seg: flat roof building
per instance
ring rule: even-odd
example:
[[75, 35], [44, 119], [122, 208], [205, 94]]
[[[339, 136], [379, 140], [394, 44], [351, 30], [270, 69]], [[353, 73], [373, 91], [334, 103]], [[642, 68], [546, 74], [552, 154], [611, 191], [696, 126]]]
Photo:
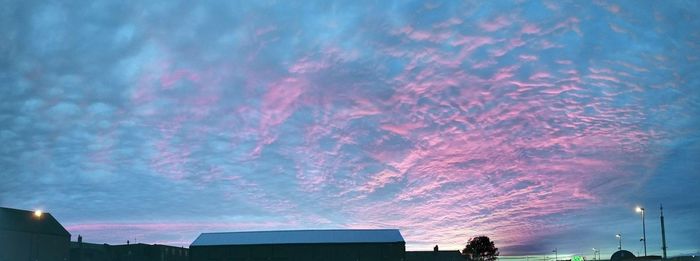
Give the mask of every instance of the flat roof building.
[[77, 242], [71, 242], [70, 261], [189, 261], [189, 253], [187, 248], [156, 244], [145, 244], [141, 243], [121, 245], [97, 244], [83, 242], [80, 235]]
[[463, 261], [465, 256], [462, 256], [460, 252], [456, 250], [450, 251], [406, 251], [406, 261]]
[[82, 237], [79, 235], [77, 242], [70, 242], [70, 261], [111, 261], [110, 249], [108, 244], [98, 244], [82, 242]]
[[403, 261], [405, 252], [405, 242], [398, 229], [344, 229], [342, 230], [302, 230], [280, 231], [263, 231], [212, 233], [202, 233], [190, 246], [191, 261], [210, 261], [241, 260], [260, 261], [264, 260], [289, 261], [295, 260], [316, 261], [328, 260], [347, 261], [371, 261], [376, 260]]
[[111, 254], [110, 261], [189, 261], [189, 251], [187, 248], [170, 246], [157, 244], [152, 245], [148, 244], [136, 243], [138, 244], [116, 245], [109, 245], [110, 256]]
[[71, 235], [51, 214], [38, 211], [31, 211], [0, 207], [0, 261], [68, 261], [69, 255], [70, 239]]

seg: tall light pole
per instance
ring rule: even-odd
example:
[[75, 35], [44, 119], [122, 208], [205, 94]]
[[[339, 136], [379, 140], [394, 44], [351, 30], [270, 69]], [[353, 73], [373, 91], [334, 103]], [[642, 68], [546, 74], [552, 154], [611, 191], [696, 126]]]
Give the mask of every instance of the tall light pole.
[[[592, 248], [594, 255], [593, 261], [594, 260], [600, 259], [600, 251], [598, 249], [594, 248]], [[597, 257], [596, 255], [597, 253]]]
[[618, 237], [618, 250], [622, 250], [621, 247], [621, 239], [622, 237], [620, 233], [619, 233], [617, 234], [616, 235], [617, 239]]
[[665, 235], [665, 229], [663, 212], [663, 208], [661, 204], [660, 205], [660, 214], [661, 212], [660, 218], [661, 226], [662, 238], [662, 242], [663, 258], [666, 259], [667, 257], [667, 249]]
[[558, 257], [558, 252], [556, 247], [552, 252], [556, 253], [555, 254], [555, 261], [557, 261]]
[[645, 231], [645, 209], [642, 207], [637, 207], [636, 210], [636, 212], [641, 213], [641, 215], [643, 226], [643, 235], [642, 239], [644, 246], [644, 256], [647, 256], [646, 240]]

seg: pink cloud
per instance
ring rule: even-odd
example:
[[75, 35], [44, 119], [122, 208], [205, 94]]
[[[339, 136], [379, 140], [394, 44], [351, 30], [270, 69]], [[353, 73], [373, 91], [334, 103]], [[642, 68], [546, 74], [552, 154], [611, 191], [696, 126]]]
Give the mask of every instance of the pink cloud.
[[183, 79], [186, 79], [193, 82], [199, 82], [200, 78], [198, 74], [188, 70], [177, 70], [171, 73], [163, 74], [160, 79], [161, 85], [164, 89], [168, 89], [172, 88], [174, 84]]
[[550, 73], [546, 72], [538, 72], [534, 74], [528, 78], [532, 81], [537, 80], [542, 80], [550, 78], [552, 78], [552, 76]]
[[298, 99], [304, 91], [304, 87], [308, 84], [304, 80], [296, 78], [285, 78], [270, 85], [267, 91], [263, 96], [261, 102], [261, 121], [260, 125], [261, 129], [266, 130], [282, 123], [294, 112], [293, 108]]
[[[399, 75], [390, 79], [382, 78], [376, 86], [358, 84], [338, 83], [342, 89], [315, 76], [343, 72], [359, 56], [341, 48], [323, 48], [318, 57], [304, 56], [289, 65], [285, 74], [279, 78], [250, 80], [251, 86], [263, 82], [267, 85], [259, 104], [251, 103], [235, 108], [236, 122], [253, 122], [252, 126], [236, 130], [260, 141], [254, 153], [276, 140], [281, 127], [302, 106], [308, 106], [310, 120], [303, 127], [302, 145], [283, 149], [293, 161], [292, 179], [296, 190], [305, 198], [323, 198], [330, 202], [344, 204], [336, 214], [344, 217], [341, 221], [322, 217], [310, 218], [319, 223], [350, 227], [405, 227], [405, 237], [415, 246], [444, 242], [456, 246], [463, 244], [457, 240], [488, 231], [503, 247], [532, 239], [557, 226], [549, 215], [581, 210], [605, 199], [603, 194], [591, 190], [588, 185], [602, 178], [589, 173], [614, 173], [621, 181], [636, 176], [620, 167], [619, 162], [607, 160], [625, 154], [636, 154], [637, 146], [620, 152], [608, 145], [642, 143], [647, 134], [626, 123], [612, 123], [623, 112], [606, 103], [620, 92], [605, 92], [606, 97], [591, 97], [582, 86], [582, 78], [596, 86], [623, 85], [626, 78], [611, 69], [592, 68], [589, 75], [574, 70], [570, 60], [556, 60], [558, 67], [553, 70], [543, 66], [525, 74], [519, 70], [545, 57], [514, 52], [516, 48], [530, 44], [536, 48], [560, 47], [556, 43], [532, 37], [576, 28], [579, 20], [572, 18], [552, 29], [525, 24], [520, 33], [533, 35], [504, 39], [475, 35], [462, 35], [445, 29], [463, 21], [448, 21], [433, 31], [420, 31], [408, 26], [394, 32], [402, 41], [445, 42], [460, 51], [447, 51], [430, 45], [415, 49], [382, 46], [378, 55], [408, 61]], [[224, 169], [215, 167], [203, 175], [202, 182], [224, 182], [242, 190], [226, 194], [229, 199], [246, 198], [261, 209], [278, 209], [279, 213], [291, 213], [301, 202], [279, 196], [251, 177], [226, 175]], [[166, 132], [176, 132], [182, 123], [172, 119], [173, 126], [163, 126], [164, 140], [156, 144], [160, 153], [157, 167], [177, 177], [194, 148], [172, 146]], [[168, 86], [185, 79], [199, 85], [208, 78], [204, 72], [195, 72], [200, 78], [190, 78], [190, 74], [175, 70], [167, 79]], [[205, 107], [218, 102], [216, 92], [204, 92], [196, 98], [188, 101]], [[494, 21], [481, 25], [483, 30], [494, 32], [511, 25], [505, 17], [499, 17]], [[464, 64], [477, 68], [494, 67], [495, 73], [484, 78], [462, 68]], [[496, 46], [490, 58], [476, 61], [471, 56], [478, 48]], [[510, 52], [517, 54], [514, 64], [498, 68], [497, 58]], [[391, 86], [389, 97], [367, 94], [385, 86]], [[338, 207], [315, 200], [313, 210]], [[581, 151], [600, 149], [605, 156], [591, 156]], [[374, 196], [382, 196], [385, 200], [375, 201]], [[612, 184], [624, 182], [613, 179]], [[296, 216], [300, 221], [308, 218]]]
[[451, 45], [456, 46], [465, 46], [463, 47], [470, 51], [478, 48], [482, 46], [490, 44], [495, 42], [493, 38], [489, 37], [479, 36], [463, 36], [459, 37], [455, 37], [455, 39], [451, 41], [450, 42]]
[[521, 33], [526, 34], [536, 34], [540, 32], [541, 30], [540, 28], [535, 25], [531, 24], [527, 24], [525, 25], [524, 25], [521, 31]]
[[396, 125], [392, 124], [381, 124], [380, 129], [386, 130], [402, 136], [406, 136], [410, 134], [413, 130], [420, 128], [425, 127], [425, 124], [417, 122], [413, 123], [401, 124]]
[[479, 24], [479, 27], [485, 31], [490, 32], [496, 31], [510, 25], [512, 23], [504, 16], [500, 16], [489, 22], [484, 22]]
[[288, 69], [290, 73], [305, 73], [316, 72], [324, 69], [329, 67], [330, 65], [325, 62], [321, 61], [311, 61], [308, 59], [303, 59], [298, 62], [294, 64]]
[[520, 55], [519, 58], [524, 61], [537, 61], [538, 59], [538, 57], [533, 55]]
[[458, 19], [460, 18], [453, 17], [443, 22], [437, 24], [433, 26], [433, 28], [438, 29], [447, 28], [451, 27], [455, 25], [458, 25], [463, 23], [462, 19]]
[[[84, 237], [88, 242], [96, 243], [125, 244], [128, 239], [133, 243], [164, 244], [180, 246], [180, 245], [187, 246], [202, 232], [238, 231], [265, 229], [265, 228], [272, 229], [290, 225], [290, 223], [284, 222], [257, 222], [243, 221], [219, 222], [175, 222], [153, 223], [86, 223], [68, 224], [64, 227], [75, 236], [80, 235]], [[165, 241], [161, 238], [171, 238], [171, 240]]]
[[388, 184], [394, 183], [399, 181], [403, 176], [402, 174], [395, 171], [389, 170], [385, 170], [378, 173], [371, 178], [365, 185], [360, 187], [359, 190], [367, 193], [371, 193], [377, 190], [377, 189], [385, 187]]

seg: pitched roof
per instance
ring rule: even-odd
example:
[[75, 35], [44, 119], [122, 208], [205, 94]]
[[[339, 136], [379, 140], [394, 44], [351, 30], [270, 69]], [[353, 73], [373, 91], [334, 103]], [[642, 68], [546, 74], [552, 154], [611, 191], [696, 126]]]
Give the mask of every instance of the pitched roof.
[[32, 211], [0, 207], [0, 230], [16, 231], [63, 236], [70, 237], [70, 233], [49, 213], [44, 213], [39, 217], [34, 216], [34, 212]]
[[257, 245], [280, 244], [303, 244], [326, 243], [403, 243], [405, 242], [398, 229], [342, 229], [340, 230], [299, 230], [277, 231], [260, 231], [238, 232], [210, 233], [202, 233], [190, 246], [240, 245]]

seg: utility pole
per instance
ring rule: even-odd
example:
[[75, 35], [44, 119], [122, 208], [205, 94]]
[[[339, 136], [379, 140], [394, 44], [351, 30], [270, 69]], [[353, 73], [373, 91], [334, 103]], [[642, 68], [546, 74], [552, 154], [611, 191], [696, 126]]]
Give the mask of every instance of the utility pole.
[[616, 236], [618, 239], [618, 250], [622, 250], [621, 245], [621, 240], [622, 236], [621, 233], [617, 233], [619, 234], [616, 234]]
[[647, 246], [646, 236], [645, 229], [645, 209], [642, 207], [637, 207], [637, 212], [640, 212], [643, 226], [643, 236], [641, 240], [642, 242], [643, 240], [644, 252], [644, 256], [647, 256], [647, 250], [646, 246]]
[[661, 214], [660, 218], [661, 224], [662, 242], [663, 258], [666, 259], [667, 257], [667, 249], [665, 235], [665, 228], [663, 212], [663, 208], [661, 204], [660, 203], [660, 208]]

